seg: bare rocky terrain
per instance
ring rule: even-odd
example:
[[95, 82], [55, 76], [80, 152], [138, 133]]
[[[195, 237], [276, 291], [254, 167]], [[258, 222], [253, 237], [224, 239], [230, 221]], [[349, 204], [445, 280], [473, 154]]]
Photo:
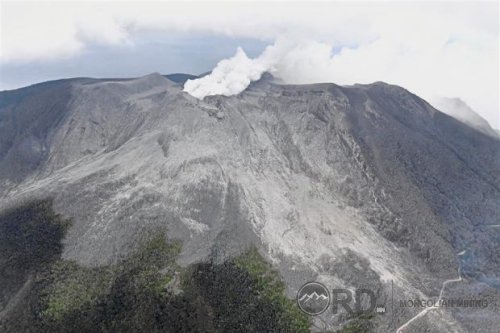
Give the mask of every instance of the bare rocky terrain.
[[[12, 91], [0, 92], [0, 209], [6, 209], [31, 198], [53, 197], [54, 211], [73, 221], [63, 240], [62, 258], [90, 268], [111, 265], [130, 256], [151, 231], [163, 230], [170, 240], [182, 243], [177, 262], [182, 267], [210, 260], [223, 263], [253, 247], [279, 272], [291, 299], [303, 283], [316, 279], [330, 288], [369, 288], [376, 292], [379, 304], [385, 304], [387, 313], [371, 317], [369, 331], [394, 332], [422, 309], [401, 308], [390, 300], [438, 297], [443, 281], [462, 275], [463, 281], [449, 286], [454, 297], [487, 297], [491, 301], [486, 309], [434, 309], [414, 322], [403, 332], [493, 332], [499, 327], [498, 306], [500, 279], [500, 138], [484, 133], [450, 117], [403, 88], [379, 82], [367, 85], [341, 86], [329, 83], [308, 85], [280, 85], [268, 74], [237, 96], [210, 96], [201, 101], [182, 91], [182, 80], [189, 77], [152, 74], [140, 78], [124, 80], [81, 78], [48, 82]], [[350, 318], [327, 311], [313, 320], [311, 330], [342, 330]], [[8, 317], [9, 297], [0, 306]]]

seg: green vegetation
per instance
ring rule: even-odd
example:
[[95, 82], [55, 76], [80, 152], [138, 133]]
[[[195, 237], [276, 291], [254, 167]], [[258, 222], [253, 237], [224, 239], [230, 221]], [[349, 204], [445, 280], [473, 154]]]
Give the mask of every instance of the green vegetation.
[[42, 311], [43, 316], [55, 320], [60, 320], [68, 313], [84, 308], [87, 304], [94, 304], [100, 296], [107, 292], [107, 287], [111, 281], [112, 275], [110, 270], [100, 269], [85, 269], [70, 261], [61, 261], [56, 262], [50, 269], [47, 276], [39, 276], [39, 281], [47, 281], [52, 282], [44, 291], [41, 299], [46, 302], [46, 306]]
[[299, 311], [294, 302], [286, 298], [284, 293], [285, 288], [278, 275], [263, 259], [256, 250], [252, 249], [241, 256], [220, 264], [208, 263], [199, 264], [193, 267], [184, 280], [183, 288], [188, 299], [196, 296], [201, 296], [203, 301], [211, 310], [213, 328], [218, 332], [309, 332], [310, 323], [309, 317]]
[[285, 286], [271, 266], [253, 249], [238, 257], [223, 263], [205, 262], [182, 269], [175, 263], [181, 248], [179, 243], [169, 242], [162, 232], [146, 239], [128, 259], [103, 267], [83, 267], [74, 262], [61, 259], [61, 241], [69, 223], [53, 212], [51, 200], [31, 202], [0, 216], [0, 244], [2, 269], [1, 277], [10, 291], [4, 294], [7, 300], [24, 284], [29, 287], [0, 325], [0, 331], [5, 332], [230, 332], [309, 332], [310, 319], [298, 310], [294, 302], [285, 297]]
[[370, 320], [374, 318], [374, 314], [370, 313], [371, 314], [361, 314], [355, 317], [348, 322], [338, 333], [369, 333], [373, 331], [373, 324]]
[[260, 256], [256, 249], [252, 249], [234, 260], [235, 264], [238, 268], [245, 270], [252, 278], [256, 286], [255, 290], [267, 303], [271, 304], [276, 313], [278, 327], [287, 327], [289, 331], [298, 332], [308, 332], [311, 325], [310, 318], [299, 310], [295, 302], [291, 301], [285, 297], [285, 286], [279, 277], [276, 271], [272, 270], [271, 266]]
[[169, 297], [166, 287], [177, 268], [175, 260], [180, 250], [180, 245], [176, 243], [167, 243], [165, 234], [159, 233], [144, 244], [132, 255], [127, 259], [114, 265], [96, 268], [85, 268], [69, 261], [59, 260], [52, 265], [48, 271], [39, 275], [37, 283], [45, 286], [38, 295], [41, 325], [46, 331], [59, 332], [135, 332], [142, 331], [155, 332], [159, 331], [156, 316], [156, 310], [164, 302], [168, 301]]
[[60, 242], [69, 224], [69, 222], [53, 212], [51, 200], [42, 200], [29, 202], [24, 204], [18, 208], [9, 210], [0, 215], [0, 252], [3, 262], [11, 267], [14, 266], [20, 269], [27, 271], [34, 269], [46, 263], [59, 256], [62, 250], [62, 246]]
[[52, 211], [52, 203], [50, 199], [26, 202], [16, 208], [10, 209], [0, 215], [0, 286], [0, 305], [4, 303], [26, 282], [30, 275], [60, 256], [62, 249], [61, 240], [70, 223]]
[[45, 301], [46, 306], [42, 313], [46, 317], [54, 320], [60, 320], [66, 315], [84, 308], [95, 306], [105, 298], [109, 297], [111, 292], [117, 290], [115, 282], [127, 282], [119, 287], [137, 296], [144, 293], [151, 297], [162, 297], [165, 287], [172, 277], [173, 271], [159, 272], [165, 266], [176, 270], [175, 259], [181, 247], [177, 243], [169, 244], [165, 241], [165, 236], [160, 233], [154, 237], [128, 259], [118, 264], [100, 268], [84, 268], [70, 261], [58, 260], [51, 266], [49, 271], [39, 277], [39, 282], [48, 281], [50, 286], [45, 288], [41, 299]]

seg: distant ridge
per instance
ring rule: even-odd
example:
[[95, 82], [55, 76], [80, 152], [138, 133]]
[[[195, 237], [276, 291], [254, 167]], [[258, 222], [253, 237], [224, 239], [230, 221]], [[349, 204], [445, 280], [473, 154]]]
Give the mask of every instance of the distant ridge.
[[180, 84], [184, 84], [187, 80], [193, 80], [198, 78], [201, 76], [191, 75], [193, 74], [179, 73], [174, 73], [172, 74], [168, 74], [163, 76], [172, 81]]

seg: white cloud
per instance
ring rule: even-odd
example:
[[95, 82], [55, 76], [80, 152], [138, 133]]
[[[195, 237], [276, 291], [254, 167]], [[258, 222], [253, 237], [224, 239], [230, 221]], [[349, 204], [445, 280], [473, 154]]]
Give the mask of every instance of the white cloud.
[[432, 99], [432, 104], [441, 111], [470, 126], [473, 127], [486, 134], [494, 137], [498, 137], [498, 135], [484, 119], [480, 116], [465, 103], [461, 99], [457, 98], [438, 98], [433, 100]]
[[[407, 2], [403, 3], [387, 2], [250, 3], [246, 2], [230, 3], [193, 2], [181, 3], [138, 2], [72, 3], [24, 3], [2, 2], [0, 62], [4, 64], [51, 60], [78, 54], [94, 43], [115, 45], [130, 44], [131, 36], [143, 30], [163, 31], [167, 33], [186, 32], [200, 32], [261, 39], [272, 44], [259, 58], [249, 59], [241, 50], [234, 59], [224, 62], [217, 78], [205, 78], [212, 88], [205, 91], [201, 84], [195, 88], [202, 95], [210, 91], [228, 94], [255, 77], [266, 65], [287, 82], [304, 83], [327, 81], [340, 84], [367, 83], [379, 80], [401, 85], [428, 99], [437, 96], [460, 97], [495, 127], [500, 128], [499, 85], [499, 27], [498, 2]], [[226, 89], [219, 81], [231, 84]], [[235, 70], [230, 75], [228, 69]]]

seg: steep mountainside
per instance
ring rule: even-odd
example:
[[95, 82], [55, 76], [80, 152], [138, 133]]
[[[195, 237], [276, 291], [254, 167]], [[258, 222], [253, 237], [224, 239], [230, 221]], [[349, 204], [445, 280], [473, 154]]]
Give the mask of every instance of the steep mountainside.
[[[373, 330], [383, 332], [396, 330], [420, 310], [390, 307], [391, 292], [401, 299], [437, 295], [444, 280], [455, 278], [459, 269], [465, 280], [455, 295], [468, 294], [470, 290], [497, 296], [500, 283], [499, 209], [500, 191], [500, 141], [435, 110], [431, 105], [402, 88], [381, 83], [340, 87], [334, 84], [278, 85], [268, 75], [235, 97], [212, 96], [200, 101], [182, 91], [182, 80], [174, 82], [156, 73], [136, 79], [124, 80], [75, 79], [50, 82], [0, 94], [0, 201], [2, 210], [30, 197], [52, 197], [55, 211], [73, 220], [65, 238], [61, 257], [87, 267], [109, 266], [132, 254], [150, 230], [163, 230], [170, 239], [182, 242], [177, 264], [184, 266], [210, 259], [222, 263], [254, 246], [282, 275], [291, 298], [307, 280], [318, 280], [330, 287], [368, 287], [376, 291], [380, 305], [386, 303], [388, 314], [373, 318]], [[435, 310], [407, 330], [471, 332], [471, 325], [479, 325], [487, 332], [500, 325], [493, 306], [474, 312]], [[338, 328], [347, 318], [327, 312], [314, 320], [315, 327]]]

